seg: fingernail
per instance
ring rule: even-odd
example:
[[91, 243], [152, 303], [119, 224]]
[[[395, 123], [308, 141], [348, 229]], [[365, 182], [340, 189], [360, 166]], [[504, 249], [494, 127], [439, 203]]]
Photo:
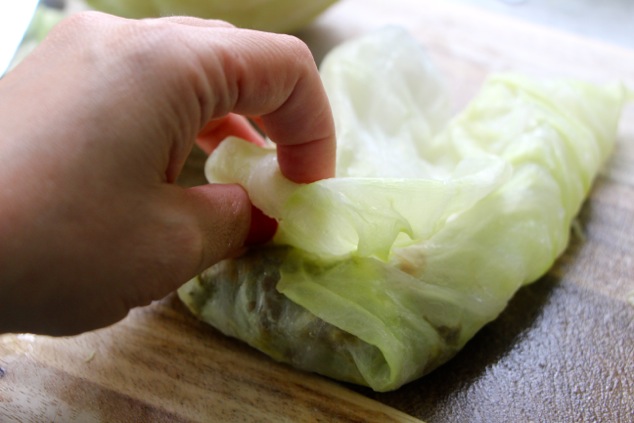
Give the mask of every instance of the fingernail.
[[274, 219], [266, 215], [260, 210], [251, 204], [251, 222], [249, 232], [245, 241], [244, 245], [248, 247], [253, 246], [262, 245], [273, 239], [278, 227], [278, 222]]

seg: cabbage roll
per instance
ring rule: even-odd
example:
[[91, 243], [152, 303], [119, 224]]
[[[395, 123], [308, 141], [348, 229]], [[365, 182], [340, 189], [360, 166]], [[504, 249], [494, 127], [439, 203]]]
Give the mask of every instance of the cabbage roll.
[[236, 138], [224, 140], [209, 158], [205, 170], [210, 182], [242, 184], [256, 207], [279, 222], [279, 229], [271, 243], [215, 265], [179, 289], [179, 296], [192, 312], [227, 335], [241, 339], [277, 360], [336, 379], [367, 386], [377, 391], [394, 390], [440, 366], [456, 354], [476, 332], [499, 315], [517, 289], [543, 276], [568, 244], [570, 228], [594, 180], [614, 147], [621, 109], [633, 95], [621, 84], [598, 85], [576, 80], [532, 78], [516, 74], [492, 74], [466, 109], [453, 116], [446, 83], [416, 41], [400, 28], [387, 28], [336, 47], [323, 61], [320, 71], [334, 112], [338, 142], [338, 164], [335, 178], [302, 185], [294, 184], [280, 174], [273, 145], [263, 148]]

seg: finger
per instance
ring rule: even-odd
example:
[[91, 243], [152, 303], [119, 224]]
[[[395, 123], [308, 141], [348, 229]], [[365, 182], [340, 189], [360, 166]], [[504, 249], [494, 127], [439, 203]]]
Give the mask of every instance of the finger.
[[188, 251], [184, 247], [173, 253], [182, 257], [174, 257], [176, 263], [186, 264], [184, 277], [180, 278], [182, 282], [192, 277], [221, 260], [233, 255], [242, 249], [249, 235], [251, 224], [251, 203], [244, 189], [236, 185], [209, 184], [186, 189], [179, 189], [178, 200], [176, 205], [192, 224], [191, 233], [199, 240], [190, 244], [194, 251]]
[[155, 18], [149, 20], [160, 22], [166, 22], [180, 24], [190, 26], [198, 27], [219, 28], [235, 28], [235, 26], [225, 21], [219, 20], [209, 19], [205, 19], [189, 16], [168, 16], [170, 17]]
[[264, 124], [261, 117], [259, 116], [252, 116], [254, 117], [250, 117], [250, 119], [253, 124], [259, 131], [264, 132], [265, 132], [264, 125]]
[[223, 118], [213, 120], [207, 123], [203, 129], [199, 133], [197, 137], [197, 144], [205, 153], [209, 154], [226, 138], [230, 136], [235, 136], [246, 140], [261, 146], [265, 145], [264, 139], [252, 125], [248, 121], [245, 117], [234, 114], [230, 114]]
[[[194, 47], [207, 78], [204, 86], [206, 90], [200, 98], [206, 99], [208, 120], [222, 117], [231, 112], [251, 116], [260, 116], [268, 136], [279, 145], [278, 155], [281, 171], [288, 178], [296, 182], [310, 182], [320, 179], [334, 176], [336, 143], [334, 125], [329, 103], [313, 58], [305, 44], [293, 37], [254, 31], [222, 28], [207, 37], [192, 36], [190, 47]], [[216, 50], [216, 54], [208, 53]]]
[[200, 257], [200, 261], [190, 269], [187, 276], [192, 277], [225, 258], [234, 256], [248, 246], [259, 245], [270, 241], [277, 229], [277, 222], [265, 215], [251, 204], [246, 191], [238, 185], [211, 184], [180, 190], [184, 198], [179, 203], [185, 206], [184, 212], [188, 216], [193, 216], [196, 227], [192, 232], [201, 236], [201, 241], [193, 244], [200, 247], [200, 251], [184, 253], [184, 257], [178, 262], [186, 262], [193, 257]]
[[197, 274], [210, 265], [227, 257], [242, 247], [249, 233], [251, 218], [251, 204], [247, 194], [241, 187], [234, 185], [203, 185], [203, 186], [186, 189], [186, 195], [189, 200], [190, 211], [197, 219], [199, 230], [203, 237], [201, 256], [201, 262], [195, 270]]

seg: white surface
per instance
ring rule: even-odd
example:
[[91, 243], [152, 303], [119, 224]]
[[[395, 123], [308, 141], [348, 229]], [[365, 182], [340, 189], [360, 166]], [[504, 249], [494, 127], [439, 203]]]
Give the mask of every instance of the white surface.
[[33, 16], [38, 0], [25, 0], [13, 1], [3, 0], [0, 3], [0, 76], [5, 72], [12, 60]]

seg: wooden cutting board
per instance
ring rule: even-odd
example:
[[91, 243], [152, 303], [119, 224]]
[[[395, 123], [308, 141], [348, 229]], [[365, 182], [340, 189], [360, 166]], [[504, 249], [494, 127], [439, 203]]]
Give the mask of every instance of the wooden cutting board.
[[[429, 422], [592, 421], [634, 421], [634, 173], [634, 106], [625, 111], [615, 154], [599, 178], [582, 210], [569, 249], [545, 278], [519, 291], [500, 318], [483, 329], [455, 359], [426, 377], [390, 393], [379, 394], [298, 371], [272, 361], [235, 340], [229, 339], [192, 318], [174, 296], [132, 312], [125, 320], [109, 328], [71, 338], [59, 339], [26, 335], [0, 336], [0, 422], [179, 422], [286, 421], [401, 422], [425, 420]], [[449, 80], [458, 110], [473, 96], [489, 72], [507, 70], [546, 76], [569, 76], [598, 81], [624, 80], [634, 88], [634, 52], [461, 6], [428, 0], [342, 0], [300, 35], [311, 46], [318, 61], [333, 46], [345, 39], [388, 24], [404, 26], [421, 42]], [[193, 154], [183, 179], [186, 184], [200, 183], [203, 157]]]

